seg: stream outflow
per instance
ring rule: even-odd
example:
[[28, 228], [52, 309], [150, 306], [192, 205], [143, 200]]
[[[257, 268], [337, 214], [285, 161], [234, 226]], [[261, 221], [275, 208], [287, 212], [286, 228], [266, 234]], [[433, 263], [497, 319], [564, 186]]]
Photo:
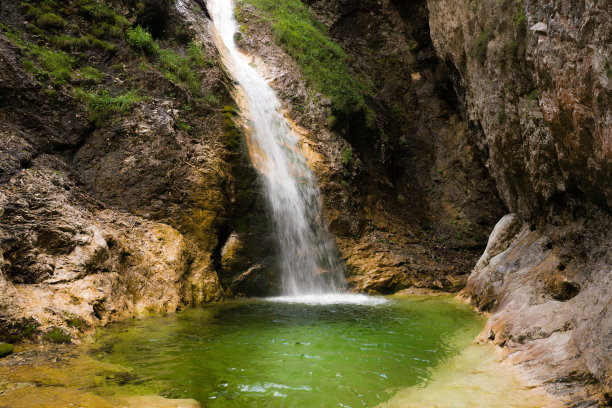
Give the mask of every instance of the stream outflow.
[[341, 292], [345, 285], [343, 266], [337, 257], [337, 250], [322, 217], [320, 196], [315, 178], [298, 146], [299, 140], [280, 111], [280, 104], [274, 92], [263, 77], [251, 65], [251, 59], [236, 48], [234, 36], [238, 29], [231, 0], [208, 0], [207, 5], [217, 33], [216, 41], [224, 62], [238, 84], [236, 91], [239, 105], [248, 125], [249, 156], [262, 178], [274, 222], [282, 273], [283, 294], [291, 296], [302, 295], [316, 295]]

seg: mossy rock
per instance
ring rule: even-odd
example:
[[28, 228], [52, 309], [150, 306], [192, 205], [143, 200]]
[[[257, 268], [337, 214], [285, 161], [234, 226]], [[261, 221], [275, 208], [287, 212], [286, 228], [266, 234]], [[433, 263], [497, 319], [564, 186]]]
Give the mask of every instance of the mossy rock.
[[64, 312], [65, 318], [65, 320], [68, 326], [69, 327], [77, 329], [80, 331], [82, 331], [88, 327], [88, 325], [86, 321], [82, 318], [78, 316], [71, 313]]
[[55, 343], [59, 344], [64, 343], [71, 343], [71, 336], [63, 331], [63, 330], [59, 328], [54, 326], [51, 330], [44, 335], [45, 340]]
[[0, 358], [4, 357], [13, 353], [14, 349], [14, 347], [12, 344], [4, 343], [0, 343]]

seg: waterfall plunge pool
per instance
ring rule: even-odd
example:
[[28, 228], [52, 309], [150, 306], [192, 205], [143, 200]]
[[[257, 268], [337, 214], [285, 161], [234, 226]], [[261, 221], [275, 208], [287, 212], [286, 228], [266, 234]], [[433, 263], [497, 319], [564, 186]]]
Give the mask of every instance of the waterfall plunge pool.
[[[172, 315], [152, 317], [112, 325], [99, 331], [89, 354], [98, 361], [131, 368], [132, 377], [112, 390], [112, 394], [149, 393], [175, 399], [195, 399], [204, 407], [373, 407], [378, 405], [407, 407], [462, 406], [449, 390], [456, 391], [458, 378], [462, 381], [474, 371], [484, 377], [477, 381], [488, 382], [487, 368], [470, 366], [492, 358], [492, 350], [479, 350], [467, 354], [473, 361], [460, 368], [462, 358], [470, 344], [483, 325], [484, 320], [463, 303], [448, 297], [432, 297], [384, 298], [359, 295], [341, 295], [328, 297], [248, 299], [208, 305]], [[498, 382], [493, 390], [467, 384], [466, 393], [470, 398], [465, 406], [479, 406], [478, 401], [500, 402], [494, 406], [537, 407], [515, 393], [519, 387], [507, 373], [507, 378], [494, 370], [490, 375]], [[495, 393], [503, 391], [505, 386], [518, 404], [497, 400]], [[451, 405], [439, 405], [427, 390], [430, 386], [440, 397], [451, 398]]]
[[0, 406], [57, 408], [71, 406], [87, 408], [168, 408], [217, 407], [274, 407], [485, 408], [535, 408], [550, 406], [544, 396], [521, 385], [506, 365], [500, 363], [493, 347], [470, 344], [485, 320], [473, 312], [468, 305], [448, 297], [371, 297], [360, 295], [335, 295], [314, 297], [233, 300], [164, 316], [150, 316], [111, 325], [101, 329], [81, 347], [62, 350], [46, 347], [25, 350], [11, 362], [0, 364]]

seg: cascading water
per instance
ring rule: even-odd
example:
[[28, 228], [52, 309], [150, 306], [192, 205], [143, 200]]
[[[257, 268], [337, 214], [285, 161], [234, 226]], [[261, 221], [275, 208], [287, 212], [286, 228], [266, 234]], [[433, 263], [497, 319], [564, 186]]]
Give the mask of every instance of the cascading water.
[[225, 64], [237, 82], [238, 103], [249, 124], [248, 138], [249, 152], [252, 162], [263, 178], [275, 225], [279, 250], [283, 292], [289, 296], [336, 293], [345, 287], [343, 268], [336, 255], [337, 251], [321, 215], [321, 202], [315, 179], [303, 156], [298, 149], [298, 138], [280, 111], [280, 104], [274, 92], [263, 77], [250, 65], [250, 59], [237, 49], [234, 39], [238, 26], [235, 21], [232, 0], [208, 0], [207, 5], [217, 32], [217, 44]]

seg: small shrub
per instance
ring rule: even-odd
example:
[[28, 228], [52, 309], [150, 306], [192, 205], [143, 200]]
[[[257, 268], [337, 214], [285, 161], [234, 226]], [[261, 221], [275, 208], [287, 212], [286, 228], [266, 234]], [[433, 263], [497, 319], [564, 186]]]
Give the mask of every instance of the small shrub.
[[397, 197], [397, 201], [400, 202], [400, 203], [405, 201], [405, 197], [401, 194], [398, 194]]
[[148, 55], [153, 55], [157, 54], [158, 50], [158, 46], [154, 42], [151, 34], [146, 30], [139, 25], [134, 28], [129, 28], [127, 31], [127, 42], [132, 48], [136, 50], [140, 50], [144, 52]]

